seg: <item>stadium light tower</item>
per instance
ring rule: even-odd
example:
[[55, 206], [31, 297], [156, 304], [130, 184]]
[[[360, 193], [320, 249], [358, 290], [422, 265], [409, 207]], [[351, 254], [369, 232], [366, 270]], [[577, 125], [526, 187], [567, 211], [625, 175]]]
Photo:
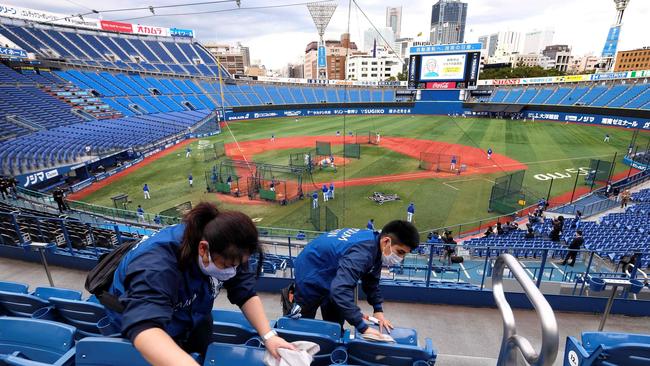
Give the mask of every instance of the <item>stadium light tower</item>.
[[323, 38], [326, 29], [335, 11], [337, 4], [334, 0], [330, 2], [318, 2], [306, 4], [319, 35], [319, 40], [317, 56], [317, 71], [318, 79], [327, 79], [327, 73], [326, 50]]
[[617, 14], [616, 23], [610, 28], [606, 42], [601, 56], [603, 57], [605, 71], [610, 71], [614, 65], [614, 60], [622, 26], [622, 21], [624, 13], [630, 1], [631, 0], [613, 0], [617, 10]]

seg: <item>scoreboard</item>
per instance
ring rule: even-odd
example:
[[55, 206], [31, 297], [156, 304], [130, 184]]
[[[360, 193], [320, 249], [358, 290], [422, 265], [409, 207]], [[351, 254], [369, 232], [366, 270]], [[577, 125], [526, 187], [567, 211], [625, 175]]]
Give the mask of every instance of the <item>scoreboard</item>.
[[408, 76], [408, 89], [472, 89], [476, 88], [479, 72], [481, 43], [474, 44], [455, 44], [411, 47], [410, 52]]

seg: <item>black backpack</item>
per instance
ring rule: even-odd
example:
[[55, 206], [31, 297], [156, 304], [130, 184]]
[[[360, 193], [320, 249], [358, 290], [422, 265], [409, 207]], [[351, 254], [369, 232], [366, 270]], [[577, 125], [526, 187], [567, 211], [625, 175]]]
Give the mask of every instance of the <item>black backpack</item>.
[[99, 262], [88, 274], [85, 283], [85, 287], [87, 291], [96, 296], [100, 303], [110, 310], [120, 313], [124, 312], [124, 307], [119, 301], [118, 297], [108, 292], [108, 290], [112, 284], [115, 272], [125, 254], [133, 248], [139, 241], [134, 241], [127, 244], [123, 244], [118, 247], [109, 253], [104, 254], [99, 257]]

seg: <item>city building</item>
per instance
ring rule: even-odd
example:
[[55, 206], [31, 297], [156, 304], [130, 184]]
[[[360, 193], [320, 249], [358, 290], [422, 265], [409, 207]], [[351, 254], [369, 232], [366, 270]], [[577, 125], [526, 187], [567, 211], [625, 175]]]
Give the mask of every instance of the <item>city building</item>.
[[258, 59], [252, 63], [252, 65], [248, 68], [247, 72], [247, 76], [268, 76], [269, 74], [265, 66], [260, 63]]
[[510, 61], [513, 68], [522, 66], [531, 67], [539, 66], [545, 69], [549, 69], [555, 67], [555, 61], [548, 57], [537, 53], [531, 53], [527, 54], [515, 54], [511, 55]]
[[435, 44], [464, 43], [467, 10], [467, 4], [458, 0], [440, 0], [432, 6], [432, 10], [430, 36], [431, 43]]
[[347, 79], [361, 81], [385, 81], [391, 79], [397, 80], [397, 76], [403, 69], [403, 61], [397, 55], [383, 51], [378, 53], [374, 58], [372, 54], [356, 54], [348, 57], [347, 64]]
[[572, 59], [570, 46], [566, 45], [549, 45], [551, 46], [546, 46], [542, 53], [543, 55], [548, 57], [555, 62], [555, 68], [559, 71], [564, 72], [568, 72], [568, 67]]
[[622, 71], [645, 70], [650, 70], [650, 47], [644, 47], [640, 49], [631, 50], [627, 51], [619, 51], [616, 56], [615, 62], [614, 71]]
[[286, 68], [286, 71], [285, 76], [289, 78], [297, 78], [301, 79], [304, 78], [304, 63], [294, 64], [296, 63], [289, 63]]
[[363, 46], [362, 50], [366, 52], [372, 52], [376, 40], [376, 45], [387, 50], [393, 49], [397, 53], [395, 42], [395, 36], [392, 29], [389, 27], [385, 27], [383, 28], [378, 28], [379, 34], [374, 28], [370, 28], [364, 31], [364, 35]]
[[225, 44], [207, 43], [203, 45], [213, 56], [217, 58], [222, 66], [227, 69], [229, 73], [234, 74], [243, 75], [247, 73], [247, 69], [250, 65], [250, 55], [249, 48], [242, 46], [239, 42], [236, 46]]
[[397, 7], [386, 7], [386, 22], [385, 26], [391, 28], [393, 32], [395, 38], [400, 38], [401, 32], [402, 11], [402, 7], [401, 6]]
[[581, 57], [574, 57], [570, 62], [566, 73], [573, 74], [581, 74], [589, 72], [596, 70], [596, 69], [601, 62], [602, 58], [598, 56], [590, 55], [585, 55]]
[[402, 59], [404, 59], [408, 57], [410, 52], [410, 48], [414, 40], [413, 38], [399, 38], [395, 40], [395, 50], [398, 56]]
[[481, 37], [485, 41], [486, 39], [488, 43], [487, 48], [487, 52], [490, 64], [501, 63], [509, 63], [512, 55], [519, 54], [521, 53], [521, 32], [505, 31]]
[[525, 54], [541, 53], [546, 47], [553, 44], [554, 34], [555, 34], [554, 30], [550, 29], [546, 29], [544, 30], [534, 30], [530, 32], [525, 33], [523, 42], [523, 46], [522, 53]]
[[[325, 40], [326, 51], [327, 73], [328, 79], [333, 80], [344, 80], [346, 77], [346, 56], [350, 54], [358, 52], [356, 44], [350, 41], [349, 33], [343, 33], [340, 40]], [[317, 61], [318, 51], [318, 41], [313, 41], [308, 44], [305, 51], [304, 70], [304, 77], [308, 79], [318, 79]]]

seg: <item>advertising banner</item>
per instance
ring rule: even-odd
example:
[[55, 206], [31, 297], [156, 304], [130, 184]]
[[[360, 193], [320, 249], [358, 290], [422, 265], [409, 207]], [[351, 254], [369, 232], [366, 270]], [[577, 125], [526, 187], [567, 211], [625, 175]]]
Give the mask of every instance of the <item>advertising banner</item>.
[[52, 24], [97, 29], [99, 28], [99, 24], [98, 20], [84, 17], [83, 19], [79, 17], [25, 8], [0, 3], [0, 16], [26, 20], [37, 22], [46, 22]]
[[129, 23], [124, 23], [120, 22], [110, 21], [101, 20], [100, 23], [102, 31], [103, 30], [114, 32], [127, 33], [133, 33], [133, 29], [131, 24]]
[[422, 56], [420, 68], [420, 81], [461, 81], [465, 79], [465, 65], [467, 54], [447, 54], [445, 55], [432, 55]]
[[138, 25], [132, 25], [133, 33], [147, 35], [159, 36], [163, 36], [170, 37], [170, 32], [169, 28], [136, 24]]
[[621, 27], [620, 25], [610, 27], [608, 34], [607, 39], [601, 55], [603, 57], [613, 57], [615, 56], [619, 39]]
[[629, 117], [613, 117], [597, 115], [570, 113], [556, 112], [541, 112], [529, 111], [525, 113], [527, 118], [538, 120], [548, 120], [566, 122], [580, 123], [601, 125], [608, 126], [613, 126], [646, 130], [650, 130], [650, 120], [646, 119], [633, 118]]
[[14, 57], [25, 58], [29, 57], [26, 51], [21, 49], [8, 48], [0, 47], [0, 57], [3, 56]]
[[317, 64], [319, 68], [323, 68], [327, 67], [326, 56], [326, 51], [325, 46], [321, 45], [318, 46]]
[[410, 89], [414, 89], [417, 87], [419, 79], [419, 69], [418, 62], [421, 58], [414, 56], [410, 56], [408, 72], [408, 88]]
[[279, 111], [247, 112], [226, 112], [226, 121], [232, 121], [254, 119], [304, 116], [302, 117], [315, 116], [344, 115], [384, 115], [407, 114], [413, 113], [413, 109], [406, 107], [384, 107], [370, 108], [361, 108], [307, 109], [298, 109]]
[[483, 48], [481, 43], [463, 43], [461, 44], [452, 44], [430, 45], [416, 46], [410, 48], [410, 55], [417, 54], [445, 53], [461, 52], [472, 51], [479, 51]]
[[436, 89], [440, 90], [441, 89], [452, 89], [456, 88], [457, 84], [456, 82], [427, 82], [425, 88], [426, 89]]
[[181, 37], [194, 38], [195, 34], [194, 30], [187, 29], [171, 28], [169, 30], [171, 36], [176, 37]]

